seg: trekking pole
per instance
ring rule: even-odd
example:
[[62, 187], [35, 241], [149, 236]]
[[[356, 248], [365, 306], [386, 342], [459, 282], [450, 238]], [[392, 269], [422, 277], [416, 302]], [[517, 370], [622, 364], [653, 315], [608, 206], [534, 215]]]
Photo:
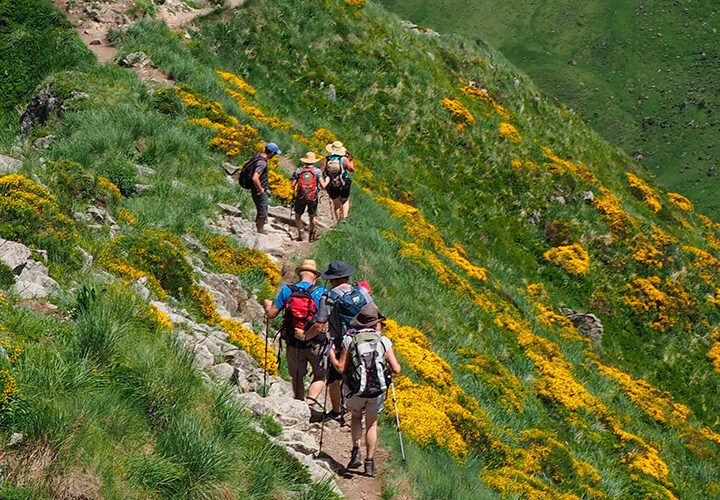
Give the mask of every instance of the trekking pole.
[[402, 459], [402, 462], [405, 463], [406, 461], [402, 437], [398, 412], [395, 393], [394, 382], [395, 381], [391, 380], [391, 385], [393, 404], [395, 411], [395, 416], [396, 424], [398, 431], [400, 447]]
[[265, 332], [265, 348], [263, 368], [263, 392], [264, 392], [263, 396], [266, 397], [268, 393], [267, 386], [267, 358], [268, 350], [269, 328], [269, 323], [270, 319], [266, 316], [265, 321], [266, 325]]
[[322, 452], [323, 439], [324, 433], [325, 416], [328, 394], [328, 370], [326, 370], [325, 385], [325, 390], [323, 404], [323, 410], [321, 424], [321, 429], [319, 447], [317, 455], [319, 457]]

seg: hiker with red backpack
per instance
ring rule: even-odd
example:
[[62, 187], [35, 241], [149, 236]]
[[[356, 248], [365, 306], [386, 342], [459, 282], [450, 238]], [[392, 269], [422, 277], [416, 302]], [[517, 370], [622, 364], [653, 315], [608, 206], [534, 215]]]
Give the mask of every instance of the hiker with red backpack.
[[[347, 469], [359, 468], [364, 462], [364, 475], [373, 477], [376, 472], [374, 457], [377, 441], [377, 417], [384, 407], [385, 394], [392, 383], [392, 373], [400, 373], [401, 367], [393, 351], [391, 341], [381, 333], [385, 317], [380, 314], [375, 304], [366, 304], [350, 322], [346, 333], [342, 340], [342, 351], [339, 357], [331, 350], [329, 356], [330, 361], [335, 370], [344, 375], [343, 390], [347, 409], [351, 411], [351, 431], [353, 446]], [[365, 437], [366, 459], [361, 463], [360, 441], [363, 429], [363, 415], [365, 423]]]
[[317, 163], [322, 158], [317, 157], [314, 152], [308, 151], [300, 160], [304, 165], [297, 168], [294, 173], [291, 179], [292, 185], [295, 189], [294, 207], [293, 208], [295, 216], [295, 224], [298, 231], [298, 241], [303, 241], [303, 223], [301, 218], [307, 207], [309, 219], [309, 241], [315, 241], [317, 237], [315, 220], [318, 206], [318, 196], [320, 188], [325, 188], [329, 182], [329, 179], [323, 177], [321, 170], [313, 165]]
[[268, 161], [275, 156], [282, 153], [276, 143], [270, 142], [265, 147], [264, 151], [255, 155], [245, 162], [240, 172], [238, 180], [241, 187], [251, 190], [252, 198], [257, 210], [256, 219], [256, 231], [261, 234], [268, 216], [269, 196]]
[[[335, 350], [335, 355], [339, 356], [342, 348], [342, 340], [351, 321], [364, 305], [373, 303], [373, 299], [366, 289], [349, 283], [350, 278], [355, 272], [355, 267], [341, 260], [331, 262], [326, 270], [319, 276], [323, 279], [329, 280], [332, 286], [321, 298], [314, 324], [302, 338], [311, 339], [322, 334], [327, 324], [330, 342], [328, 346], [329, 351]], [[340, 385], [343, 376], [331, 365], [328, 369], [328, 377], [327, 381], [332, 408], [325, 418], [336, 420], [342, 424], [344, 420], [342, 410], [342, 399]]]
[[314, 283], [320, 274], [314, 260], [307, 259], [295, 270], [300, 280], [295, 283], [283, 286], [274, 302], [268, 299], [264, 300], [264, 308], [267, 317], [271, 319], [277, 316], [281, 310], [285, 312], [280, 338], [286, 342], [286, 355], [288, 370], [291, 377], [295, 399], [305, 400], [304, 378], [309, 363], [312, 369], [312, 381], [307, 392], [307, 402], [310, 407], [318, 412], [317, 399], [325, 385], [327, 362], [325, 354], [326, 340], [322, 335], [306, 340], [301, 336], [314, 324], [321, 296], [326, 292], [325, 288]]
[[335, 220], [338, 222], [348, 217], [350, 205], [349, 200], [352, 181], [349, 177], [348, 172], [352, 172], [356, 169], [352, 157], [348, 152], [341, 141], [334, 141], [333, 143], [327, 144], [325, 148], [328, 154], [324, 159], [320, 169], [328, 180], [327, 191], [332, 201]]

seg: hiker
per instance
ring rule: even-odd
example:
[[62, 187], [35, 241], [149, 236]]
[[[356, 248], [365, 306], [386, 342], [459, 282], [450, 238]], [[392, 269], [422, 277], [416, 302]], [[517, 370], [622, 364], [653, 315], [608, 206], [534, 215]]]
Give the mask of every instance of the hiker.
[[321, 166], [321, 170], [328, 180], [327, 191], [332, 201], [335, 219], [338, 223], [348, 217], [350, 205], [349, 200], [352, 181], [349, 177], [348, 172], [354, 172], [355, 166], [352, 157], [348, 152], [341, 141], [334, 141], [333, 143], [327, 144], [325, 148], [328, 154], [324, 159]]
[[297, 168], [294, 173], [291, 179], [292, 185], [295, 190], [294, 206], [295, 224], [298, 231], [298, 241], [303, 241], [303, 223], [301, 218], [306, 208], [309, 216], [309, 241], [313, 241], [317, 240], [316, 224], [315, 220], [318, 207], [318, 194], [320, 188], [325, 188], [329, 182], [329, 179], [324, 177], [320, 169], [312, 166], [322, 159], [317, 157], [314, 152], [308, 151], [300, 160], [304, 165]]
[[320, 275], [315, 260], [307, 259], [296, 270], [299, 279], [296, 283], [283, 286], [274, 302], [268, 299], [263, 302], [266, 316], [271, 319], [277, 316], [282, 309], [284, 313], [284, 319], [280, 338], [286, 342], [286, 355], [288, 370], [291, 377], [295, 399], [305, 400], [304, 380], [308, 362], [312, 369], [312, 380], [307, 393], [307, 404], [317, 412], [319, 405], [317, 399], [325, 385], [327, 362], [325, 355], [326, 339], [321, 335], [307, 341], [300, 339], [295, 333], [301, 334], [308, 330], [315, 318], [321, 296], [326, 292], [325, 288], [315, 284], [317, 277]]
[[393, 351], [391, 341], [381, 333], [385, 317], [380, 314], [375, 304], [366, 304], [350, 323], [348, 330], [342, 341], [342, 350], [339, 360], [334, 351], [330, 351], [329, 358], [334, 368], [344, 375], [343, 391], [345, 395], [345, 405], [351, 412], [351, 433], [353, 445], [348, 469], [358, 468], [361, 464], [360, 439], [362, 435], [363, 415], [365, 422], [365, 437], [366, 457], [364, 461], [364, 472], [366, 476], [374, 476], [376, 472], [374, 457], [377, 441], [377, 416], [383, 410], [385, 394], [392, 380], [389, 370], [395, 373], [400, 373], [401, 367]]
[[[363, 288], [351, 285], [348, 281], [355, 271], [355, 267], [343, 261], [338, 260], [330, 263], [319, 277], [330, 281], [332, 288], [322, 295], [313, 326], [302, 339], [310, 339], [321, 334], [328, 325], [330, 342], [328, 346], [329, 351], [335, 350], [336, 356], [340, 355], [342, 339], [350, 322], [357, 314], [364, 305], [374, 303], [368, 291]], [[327, 382], [332, 408], [325, 418], [337, 420], [342, 425], [344, 421], [342, 410], [342, 399], [340, 385], [343, 376], [333, 367], [329, 365]]]
[[270, 142], [265, 147], [264, 151], [257, 154], [251, 158], [244, 164], [239, 177], [239, 184], [246, 189], [251, 189], [252, 198], [257, 210], [256, 219], [256, 231], [261, 234], [268, 215], [269, 194], [268, 169], [268, 160], [281, 153], [277, 144]]

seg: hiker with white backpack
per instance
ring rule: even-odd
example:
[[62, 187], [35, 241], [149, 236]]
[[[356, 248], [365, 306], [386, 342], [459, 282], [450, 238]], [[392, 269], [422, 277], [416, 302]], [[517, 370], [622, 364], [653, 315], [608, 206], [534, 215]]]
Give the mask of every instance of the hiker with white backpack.
[[299, 160], [304, 164], [297, 168], [293, 174], [291, 179], [292, 185], [295, 190], [293, 209], [295, 216], [295, 224], [298, 231], [297, 241], [303, 241], [303, 223], [301, 217], [307, 208], [309, 218], [309, 242], [317, 240], [316, 223], [316, 215], [318, 207], [318, 196], [320, 188], [325, 188], [330, 181], [329, 178], [324, 177], [320, 169], [314, 166], [321, 158], [317, 157], [314, 152], [309, 151]]
[[325, 148], [328, 154], [324, 159], [320, 168], [324, 175], [328, 180], [327, 191], [332, 201], [335, 219], [338, 223], [348, 217], [350, 205], [349, 200], [352, 181], [349, 177], [348, 172], [353, 172], [355, 168], [353, 159], [341, 141], [334, 141], [333, 143], [327, 144]]
[[[344, 374], [343, 392], [347, 409], [351, 411], [351, 432], [353, 447], [347, 469], [359, 468], [364, 463], [364, 475], [373, 477], [376, 472], [374, 457], [377, 442], [378, 414], [383, 410], [386, 392], [393, 382], [391, 373], [400, 373], [401, 367], [393, 351], [391, 341], [381, 333], [385, 317], [380, 314], [375, 304], [366, 304], [349, 324], [342, 342], [342, 351], [339, 358], [332, 349], [329, 356], [332, 366], [340, 373]], [[363, 416], [365, 424], [365, 445], [366, 453], [364, 462], [361, 461], [360, 441], [363, 433]]]

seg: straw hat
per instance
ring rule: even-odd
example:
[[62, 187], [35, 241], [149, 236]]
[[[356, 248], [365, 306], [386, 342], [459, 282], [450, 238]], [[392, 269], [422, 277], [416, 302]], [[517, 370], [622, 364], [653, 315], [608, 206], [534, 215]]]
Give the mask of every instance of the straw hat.
[[386, 318], [381, 314], [380, 314], [376, 305], [374, 304], [367, 304], [361, 308], [359, 312], [351, 321], [349, 327], [358, 330], [372, 327], [379, 323], [383, 323]]
[[326, 145], [325, 148], [327, 152], [331, 155], [338, 156], [346, 156], [347, 151], [342, 142], [340, 141], [334, 141], [334, 142]]
[[299, 160], [303, 163], [308, 164], [314, 164], [318, 162], [321, 158], [317, 157], [313, 151], [309, 151]]
[[296, 268], [296, 273], [299, 275], [301, 272], [306, 271], [311, 272], [318, 276], [321, 274], [317, 269], [316, 261], [312, 259], [305, 259], [301, 265]]

